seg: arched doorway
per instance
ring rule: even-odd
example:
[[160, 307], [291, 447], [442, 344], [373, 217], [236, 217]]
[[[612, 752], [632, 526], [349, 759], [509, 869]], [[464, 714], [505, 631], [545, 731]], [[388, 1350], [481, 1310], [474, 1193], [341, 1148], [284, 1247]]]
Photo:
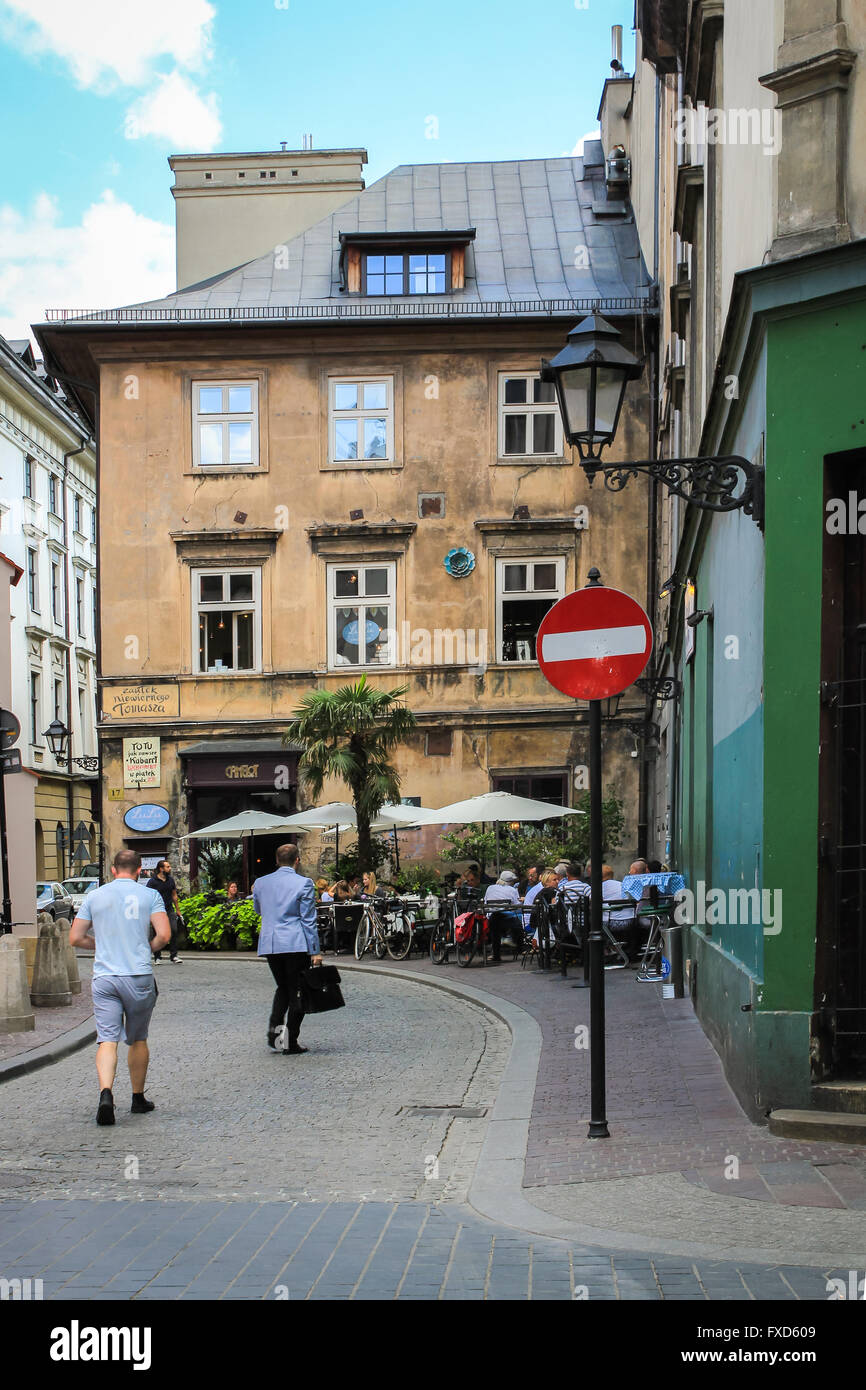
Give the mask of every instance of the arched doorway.
[[38, 819], [35, 823], [36, 876], [37, 880], [44, 881], [46, 872], [45, 861], [45, 853], [44, 834], [41, 823]]

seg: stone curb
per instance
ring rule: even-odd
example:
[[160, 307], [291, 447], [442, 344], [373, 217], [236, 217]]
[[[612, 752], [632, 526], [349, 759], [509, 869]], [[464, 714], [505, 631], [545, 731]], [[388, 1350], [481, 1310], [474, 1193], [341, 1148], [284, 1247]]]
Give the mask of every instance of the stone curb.
[[46, 1043], [25, 1053], [0, 1064], [0, 1083], [33, 1072], [56, 1062], [96, 1041], [96, 1030], [92, 1015], [80, 1024]]
[[[505, 1023], [512, 1035], [512, 1047], [468, 1193], [468, 1204], [482, 1217], [527, 1234], [615, 1251], [681, 1256], [693, 1259], [754, 1264], [837, 1268], [840, 1253], [787, 1251], [782, 1259], [776, 1249], [744, 1245], [724, 1246], [618, 1231], [580, 1223], [545, 1212], [527, 1200], [522, 1182], [542, 1041], [541, 1027], [522, 1007], [455, 978], [438, 978], [392, 965], [384, 966], [341, 957], [336, 962], [338, 969], [393, 978], [398, 977], [441, 990], [483, 1008]], [[727, 1199], [716, 1194], [701, 1194], [701, 1200], [723, 1211], [731, 1224], [748, 1224], [752, 1205], [747, 1199]], [[777, 1208], [780, 1227], [793, 1210], [817, 1215], [817, 1208]], [[251, 962], [262, 959], [250, 953], [219, 953], [224, 959]]]

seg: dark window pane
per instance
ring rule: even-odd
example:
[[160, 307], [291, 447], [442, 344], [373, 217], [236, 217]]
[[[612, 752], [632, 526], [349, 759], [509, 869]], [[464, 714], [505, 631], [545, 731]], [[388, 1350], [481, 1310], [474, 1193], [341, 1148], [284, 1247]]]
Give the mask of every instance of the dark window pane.
[[505, 454], [524, 454], [526, 450], [526, 416], [518, 414], [514, 414], [505, 416]]
[[505, 382], [504, 400], [506, 404], [522, 404], [526, 403], [527, 397], [527, 383], [525, 379], [519, 378], [508, 378]]
[[254, 664], [253, 657], [253, 613], [241, 613], [235, 615], [236, 619], [238, 656], [237, 661], [237, 670], [251, 670]]
[[535, 564], [534, 571], [533, 589], [537, 591], [551, 591], [556, 589], [556, 581], [557, 567], [555, 563]]
[[389, 617], [388, 609], [383, 606], [371, 607], [365, 609], [364, 635], [366, 646], [365, 662], [369, 664], [388, 663], [390, 652], [388, 639]]
[[337, 597], [353, 597], [358, 595], [358, 573], [356, 569], [337, 570], [335, 577], [335, 592]]
[[366, 596], [383, 596], [388, 594], [388, 572], [386, 568], [366, 569], [365, 574], [365, 586], [364, 591]]
[[200, 576], [200, 601], [205, 602], [221, 602], [223, 597], [223, 578], [220, 574], [212, 576]]
[[533, 453], [553, 454], [555, 443], [554, 416], [550, 414], [536, 414], [533, 418]]
[[527, 576], [527, 565], [507, 564], [504, 567], [504, 588], [505, 592], [514, 591], [525, 591], [527, 586], [526, 582]]
[[253, 599], [253, 577], [251, 573], [235, 574], [230, 576], [230, 598], [233, 601]]
[[533, 383], [533, 399], [535, 403], [553, 403], [555, 400], [555, 388], [553, 382], [543, 382], [539, 379], [535, 379]]
[[210, 671], [221, 669], [229, 670], [233, 668], [233, 614], [229, 612], [209, 612], [204, 615], [206, 642], [206, 669]]
[[553, 605], [551, 600], [528, 600], [516, 601], [512, 600], [503, 602], [502, 662], [521, 662], [534, 661], [536, 657], [536, 637], [541, 621]]
[[355, 608], [340, 608], [336, 609], [335, 617], [336, 629], [336, 652], [338, 665], [353, 664], [359, 664], [360, 659], [359, 650], [359, 629], [358, 622], [359, 610]]

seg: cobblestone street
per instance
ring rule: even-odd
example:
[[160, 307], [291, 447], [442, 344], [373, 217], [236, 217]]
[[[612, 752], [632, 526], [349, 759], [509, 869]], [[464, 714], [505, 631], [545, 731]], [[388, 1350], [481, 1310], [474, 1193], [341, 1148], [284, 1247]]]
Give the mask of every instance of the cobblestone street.
[[[49, 1067], [0, 1085], [0, 1278], [42, 1278], [45, 1298], [116, 1299], [560, 1299], [770, 1300], [825, 1299], [829, 1269], [610, 1249], [573, 1240], [548, 1238], [482, 1217], [466, 1200], [511, 1048], [510, 1030], [495, 1014], [470, 1001], [393, 974], [343, 970], [347, 1009], [305, 1021], [302, 1039], [311, 1051], [300, 1058], [269, 1053], [263, 1035], [271, 991], [271, 976], [258, 961], [189, 959], [181, 969], [159, 969], [160, 997], [152, 1032], [151, 1094], [159, 1108], [149, 1117], [128, 1114], [128, 1077], [116, 1085], [117, 1125], [100, 1131], [94, 1123], [96, 1087], [90, 1047]], [[550, 982], [507, 967], [499, 972], [462, 972], [440, 980], [533, 997]], [[466, 1117], [436, 1112], [445, 1106], [465, 1109]], [[546, 1110], [552, 1102], [542, 1083], [538, 1100]]]

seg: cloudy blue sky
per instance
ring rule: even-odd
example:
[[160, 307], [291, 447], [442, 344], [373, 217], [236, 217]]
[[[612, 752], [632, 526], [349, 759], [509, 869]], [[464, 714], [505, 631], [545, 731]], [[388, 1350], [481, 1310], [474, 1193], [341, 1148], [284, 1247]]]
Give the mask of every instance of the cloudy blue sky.
[[368, 184], [400, 163], [531, 158], [569, 153], [594, 128], [601, 87], [609, 68], [611, 24], [623, 23], [626, 67], [633, 62], [633, 0], [439, 0], [436, 4], [402, 0], [145, 0], [0, 0], [0, 110], [5, 137], [3, 193], [0, 197], [0, 333], [23, 337], [48, 307], [86, 308], [124, 303], [167, 293], [174, 287], [174, 214], [167, 157], [170, 153], [277, 149], [283, 139], [296, 149], [309, 131], [317, 148], [363, 146], [369, 152]]

